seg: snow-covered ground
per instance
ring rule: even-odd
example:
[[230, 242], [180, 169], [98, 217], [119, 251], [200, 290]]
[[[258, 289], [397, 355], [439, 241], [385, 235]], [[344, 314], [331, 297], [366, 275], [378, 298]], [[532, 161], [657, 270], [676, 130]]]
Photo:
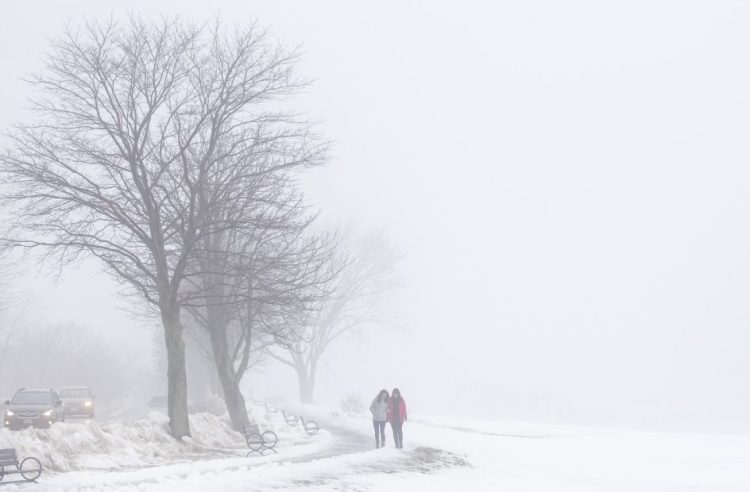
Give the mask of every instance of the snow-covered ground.
[[12, 434], [0, 432], [0, 447], [12, 445], [37, 456], [59, 471], [44, 475], [38, 485], [9, 487], [4, 490], [77, 491], [263, 491], [267, 490], [436, 491], [482, 490], [531, 491], [638, 491], [750, 491], [750, 437], [664, 434], [539, 425], [462, 422], [415, 417], [405, 426], [405, 449], [372, 449], [371, 425], [368, 416], [344, 414], [331, 408], [288, 406], [289, 411], [318, 419], [325, 430], [313, 438], [284, 423], [282, 417], [254, 406], [253, 413], [263, 427], [279, 432], [279, 455], [247, 457], [242, 437], [230, 431], [225, 420], [209, 415], [193, 416], [193, 439], [183, 445], [172, 442], [166, 434], [166, 419], [156, 415], [135, 424], [112, 424], [96, 428], [95, 424], [65, 424], [49, 431], [28, 431]]
[[[623, 491], [643, 492], [726, 491], [750, 491], [750, 437], [656, 433], [534, 424], [507, 424], [487, 422], [463, 422], [434, 418], [421, 418], [416, 414], [405, 427], [405, 452], [395, 468], [343, 477], [338, 483], [347, 485], [342, 490], [403, 490], [456, 491], [467, 487], [473, 490], [540, 491], [550, 492]], [[337, 416], [337, 421], [348, 427], [369, 428], [369, 419], [365, 416]], [[307, 412], [313, 414], [317, 411], [308, 407]], [[326, 413], [318, 409], [318, 416]]]

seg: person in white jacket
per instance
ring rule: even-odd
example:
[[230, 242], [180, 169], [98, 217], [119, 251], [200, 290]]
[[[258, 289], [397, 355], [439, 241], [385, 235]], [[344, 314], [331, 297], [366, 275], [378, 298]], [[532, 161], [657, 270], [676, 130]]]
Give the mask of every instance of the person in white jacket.
[[373, 419], [373, 427], [375, 432], [376, 442], [376, 448], [385, 447], [385, 427], [387, 419], [388, 407], [390, 397], [387, 390], [383, 389], [378, 394], [371, 404], [370, 409]]

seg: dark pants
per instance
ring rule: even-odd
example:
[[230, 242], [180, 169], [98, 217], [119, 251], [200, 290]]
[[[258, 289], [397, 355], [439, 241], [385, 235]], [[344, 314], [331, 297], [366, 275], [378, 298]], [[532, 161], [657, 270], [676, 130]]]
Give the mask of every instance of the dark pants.
[[399, 422], [393, 422], [392, 420], [391, 425], [394, 437], [394, 441], [396, 448], [403, 448], [403, 422], [397, 421]]
[[376, 447], [380, 447], [385, 445], [385, 422], [373, 421], [373, 427], [375, 432], [376, 442]]

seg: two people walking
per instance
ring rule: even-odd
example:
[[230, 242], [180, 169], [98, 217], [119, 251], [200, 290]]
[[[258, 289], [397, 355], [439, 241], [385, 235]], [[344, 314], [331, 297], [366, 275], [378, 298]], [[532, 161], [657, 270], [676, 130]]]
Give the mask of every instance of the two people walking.
[[386, 389], [381, 390], [371, 404], [370, 408], [373, 418], [373, 427], [375, 432], [376, 444], [376, 448], [384, 447], [386, 442], [385, 435], [385, 428], [386, 422], [390, 423], [392, 429], [395, 447], [398, 448], [403, 448], [403, 425], [407, 418], [406, 404], [398, 388], [394, 388], [390, 396]]

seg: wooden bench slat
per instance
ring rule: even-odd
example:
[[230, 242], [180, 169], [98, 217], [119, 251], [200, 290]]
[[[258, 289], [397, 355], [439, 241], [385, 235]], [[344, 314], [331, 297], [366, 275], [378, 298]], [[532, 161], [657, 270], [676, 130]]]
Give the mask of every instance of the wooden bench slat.
[[[0, 449], [0, 466], [7, 467], [11, 466], [16, 467], [19, 465], [16, 449], [12, 448], [6, 448], [4, 449]], [[7, 470], [6, 473], [14, 473], [14, 470]]]
[[[21, 474], [24, 479], [9, 483], [28, 482], [35, 482], [43, 472], [43, 468], [38, 459], [31, 457], [27, 457], [23, 462], [19, 462], [17, 455], [16, 449], [11, 448], [0, 449], [0, 464], [3, 468], [3, 475], [14, 475]], [[27, 467], [26, 463], [30, 464]]]

